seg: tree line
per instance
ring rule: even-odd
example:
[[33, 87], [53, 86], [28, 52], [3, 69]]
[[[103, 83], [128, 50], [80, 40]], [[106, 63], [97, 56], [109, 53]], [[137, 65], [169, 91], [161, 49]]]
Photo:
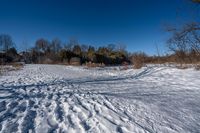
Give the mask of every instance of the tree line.
[[99, 47], [95, 47], [90, 45], [80, 44], [77, 40], [73, 39], [69, 40], [69, 42], [65, 44], [64, 44], [58, 39], [54, 39], [51, 41], [48, 40], [43, 38], [39, 39], [35, 42], [35, 45], [27, 50], [18, 53], [15, 47], [15, 43], [13, 41], [11, 36], [6, 34], [2, 34], [1, 36], [0, 34], [1, 57], [2, 58], [1, 62], [7, 63], [15, 61], [23, 61], [26, 63], [51, 63], [49, 64], [61, 63], [70, 64], [71, 59], [73, 58], [77, 58], [80, 60], [80, 64], [91, 63], [95, 63], [109, 65], [118, 65], [123, 63], [124, 62], [130, 63], [128, 55], [128, 53], [126, 50], [124, 45], [121, 45], [109, 44], [105, 46]]
[[95, 47], [90, 45], [80, 44], [77, 40], [73, 39], [69, 40], [69, 42], [64, 44], [60, 39], [54, 39], [51, 41], [43, 38], [36, 40], [34, 46], [22, 52], [18, 52], [15, 47], [15, 44], [11, 36], [7, 34], [0, 34], [0, 60], [1, 64], [16, 62], [22, 62], [32, 64], [30, 63], [39, 64], [71, 64], [71, 60], [78, 59], [79, 65], [87, 64], [91, 65], [92, 64], [105, 65], [109, 66], [110, 65], [123, 65], [134, 64], [134, 68], [139, 68], [143, 66], [148, 63], [159, 63], [159, 64], [172, 62], [174, 63], [178, 63], [182, 64], [187, 63], [191, 63], [191, 64], [200, 62], [200, 25], [197, 23], [189, 23], [178, 29], [168, 29], [172, 36], [167, 40], [167, 47], [170, 53], [161, 56], [159, 55], [150, 56], [143, 52], [139, 52], [129, 53], [124, 45], [120, 45], [110, 44], [103, 46], [99, 47]]

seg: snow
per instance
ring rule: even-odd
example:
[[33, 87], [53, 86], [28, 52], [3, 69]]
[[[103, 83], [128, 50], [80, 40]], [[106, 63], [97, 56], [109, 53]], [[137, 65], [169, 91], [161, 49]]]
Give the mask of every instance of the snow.
[[82, 67], [55, 65], [26, 65], [22, 70], [9, 72], [5, 75], [0, 77], [0, 132], [5, 133], [15, 132], [24, 133], [28, 132], [45, 133], [51, 132], [82, 133], [134, 133], [152, 133], [156, 132], [169, 133], [179, 133], [200, 132], [200, 76], [200, 72], [193, 69], [188, 69], [182, 70], [171, 67], [159, 66], [150, 66], [135, 70], [131, 69], [123, 70], [114, 67], [98, 68], [93, 68], [89, 69]]

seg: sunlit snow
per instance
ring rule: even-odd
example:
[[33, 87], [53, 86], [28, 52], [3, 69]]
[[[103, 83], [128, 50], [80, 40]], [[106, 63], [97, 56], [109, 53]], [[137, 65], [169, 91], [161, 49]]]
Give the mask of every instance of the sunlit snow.
[[92, 133], [140, 133], [144, 132], [155, 133], [177, 133], [200, 132], [200, 72], [193, 69], [180, 70], [172, 67], [156, 66], [149, 66], [136, 70], [132, 69], [124, 70], [112, 67], [100, 68], [91, 68], [55, 65], [26, 65], [22, 70], [9, 72], [0, 77], [0, 132], [5, 133], [27, 132], [46, 133], [50, 132], [83, 133], [87, 132]]

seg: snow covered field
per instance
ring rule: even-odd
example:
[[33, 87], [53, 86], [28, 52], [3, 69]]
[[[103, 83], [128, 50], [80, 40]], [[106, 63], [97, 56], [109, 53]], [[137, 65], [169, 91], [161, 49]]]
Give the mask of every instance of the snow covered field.
[[56, 132], [77, 133], [87, 132], [92, 133], [116, 133], [140, 133], [144, 132], [155, 133], [200, 133], [200, 71], [196, 71], [192, 69], [181, 70], [175, 68], [150, 66], [137, 70], [116, 70], [112, 68], [97, 68], [87, 69], [83, 67], [77, 67], [54, 65], [26, 65], [22, 70], [9, 72], [7, 75], [0, 77], [0, 133], [20, 132], [25, 133], [29, 132], [44, 133]]

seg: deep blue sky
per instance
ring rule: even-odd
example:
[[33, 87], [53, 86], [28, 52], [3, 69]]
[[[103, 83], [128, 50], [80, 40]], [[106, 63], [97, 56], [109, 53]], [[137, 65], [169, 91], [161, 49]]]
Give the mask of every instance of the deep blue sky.
[[[185, 0], [0, 0], [0, 33], [6, 33], [11, 35], [16, 43], [18, 49], [24, 49], [34, 45], [37, 38], [45, 38], [51, 40], [54, 38], [60, 38], [63, 42], [67, 42], [70, 38], [74, 38], [78, 39], [80, 43], [93, 45], [94, 46], [98, 46], [105, 45], [110, 43], [123, 44], [127, 45], [127, 50], [132, 52], [135, 51], [144, 51], [149, 54], [156, 54], [156, 48], [155, 44], [157, 44], [161, 52], [164, 53], [164, 48], [165, 42], [168, 36], [164, 30], [164, 25], [179, 24], [190, 20], [194, 17], [190, 11], [193, 7]], [[29, 46], [22, 45], [24, 41], [28, 42]]]

